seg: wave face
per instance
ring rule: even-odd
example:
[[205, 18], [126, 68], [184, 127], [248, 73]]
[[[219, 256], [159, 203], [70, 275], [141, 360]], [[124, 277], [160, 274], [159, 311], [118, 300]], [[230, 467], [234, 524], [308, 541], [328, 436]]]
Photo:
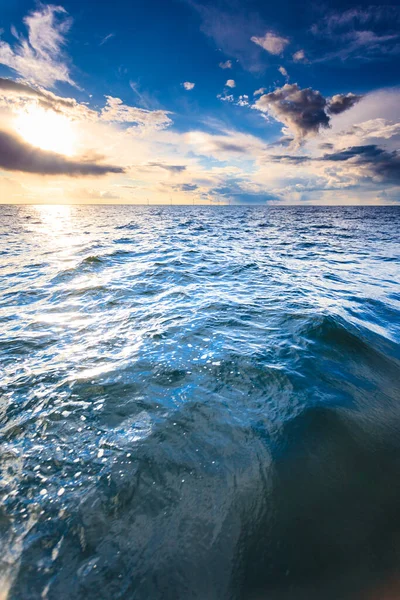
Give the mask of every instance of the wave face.
[[339, 600], [400, 598], [400, 267], [400, 210], [396, 207], [124, 207], [118, 206], [26, 207], [0, 206], [0, 421], [1, 427], [0, 596], [9, 600]]

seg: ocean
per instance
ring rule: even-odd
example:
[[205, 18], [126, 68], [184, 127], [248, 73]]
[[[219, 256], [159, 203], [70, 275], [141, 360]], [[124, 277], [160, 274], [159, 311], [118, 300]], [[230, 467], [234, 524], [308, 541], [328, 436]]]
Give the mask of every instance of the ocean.
[[0, 600], [382, 600], [400, 598], [400, 207], [224, 206], [0, 206]]

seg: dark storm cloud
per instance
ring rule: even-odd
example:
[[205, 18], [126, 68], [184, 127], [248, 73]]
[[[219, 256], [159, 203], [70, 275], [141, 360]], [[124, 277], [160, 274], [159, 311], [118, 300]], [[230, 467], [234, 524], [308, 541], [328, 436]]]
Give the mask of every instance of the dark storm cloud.
[[329, 99], [327, 105], [327, 109], [329, 113], [334, 115], [339, 114], [351, 108], [363, 98], [363, 95], [358, 95], [351, 93], [346, 94], [338, 94]]
[[60, 154], [39, 149], [28, 144], [18, 136], [10, 132], [0, 131], [0, 168], [7, 170], [23, 172], [35, 174], [48, 175], [84, 176], [95, 175], [104, 175], [108, 173], [123, 173], [124, 169], [120, 167], [109, 165], [104, 165], [84, 160], [74, 160], [66, 157]]
[[154, 167], [163, 169], [173, 173], [178, 173], [182, 172], [186, 170], [186, 166], [184, 165], [173, 165], [157, 162], [151, 162], [146, 165], [146, 166], [150, 167]]
[[297, 84], [285, 84], [282, 88], [278, 88], [274, 91], [260, 97], [255, 104], [255, 108], [263, 112], [268, 112], [277, 120], [283, 123], [297, 135], [297, 137], [303, 138], [309, 135], [317, 134], [321, 128], [328, 128], [330, 119], [326, 112], [326, 100], [319, 91], [313, 90], [312, 88], [300, 89]]
[[328, 101], [320, 92], [311, 88], [302, 89], [295, 83], [286, 85], [260, 97], [254, 104], [254, 108], [270, 115], [285, 125], [300, 139], [318, 134], [321, 129], [330, 127], [330, 114], [338, 114], [352, 107], [361, 97], [354, 94], [338, 94]]
[[389, 152], [376, 145], [365, 145], [352, 147], [338, 152], [324, 155], [320, 160], [334, 162], [344, 162], [350, 164], [356, 168], [360, 168], [362, 175], [373, 179], [395, 183], [400, 183], [400, 153], [396, 151]]

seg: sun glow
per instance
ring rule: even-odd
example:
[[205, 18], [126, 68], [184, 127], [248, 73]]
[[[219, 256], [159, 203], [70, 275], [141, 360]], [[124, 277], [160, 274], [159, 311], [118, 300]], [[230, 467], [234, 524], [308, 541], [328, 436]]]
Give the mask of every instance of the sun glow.
[[18, 113], [15, 125], [17, 131], [24, 139], [28, 143], [39, 148], [65, 155], [74, 155], [76, 146], [76, 135], [73, 122], [65, 116], [50, 110], [46, 110], [37, 106], [32, 106]]

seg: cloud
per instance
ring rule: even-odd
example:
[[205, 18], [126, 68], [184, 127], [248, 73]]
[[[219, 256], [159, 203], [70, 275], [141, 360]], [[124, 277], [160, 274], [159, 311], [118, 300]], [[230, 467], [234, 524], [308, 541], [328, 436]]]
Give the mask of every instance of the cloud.
[[368, 145], [351, 147], [341, 151], [324, 155], [321, 160], [333, 162], [344, 162], [350, 164], [351, 167], [359, 167], [361, 173], [364, 177], [368, 177], [380, 182], [384, 181], [393, 183], [400, 184], [400, 153], [396, 151], [389, 152], [374, 144]]
[[329, 113], [335, 115], [339, 114], [351, 108], [364, 97], [362, 95], [358, 95], [351, 93], [346, 94], [337, 94], [328, 100], [327, 107]]
[[272, 32], [267, 32], [263, 37], [251, 36], [251, 41], [260, 46], [265, 50], [271, 54], [276, 55], [282, 54], [287, 45], [290, 43], [289, 39], [278, 35]]
[[266, 88], [260, 88], [255, 91], [254, 91], [253, 95], [255, 96], [262, 95], [266, 92]]
[[172, 173], [180, 173], [186, 170], [186, 165], [175, 165], [167, 164], [159, 162], [148, 162], [146, 166], [150, 167], [154, 167], [166, 170]]
[[282, 66], [281, 65], [278, 69], [278, 70], [284, 77], [289, 78], [287, 70]]
[[232, 61], [230, 60], [226, 60], [225, 62], [221, 62], [219, 63], [219, 67], [222, 69], [231, 69], [232, 67]]
[[[268, 155], [267, 160], [281, 164], [296, 165], [302, 165], [306, 163], [313, 163], [314, 165], [324, 163], [343, 163], [351, 177], [351, 185], [359, 184], [361, 180], [371, 180], [376, 183], [391, 183], [396, 185], [400, 184], [400, 152], [396, 150], [392, 151], [388, 151], [375, 144], [366, 145], [354, 146], [339, 151], [327, 153], [319, 157], [315, 157], [304, 155], [275, 155], [277, 154]], [[338, 185], [342, 185], [343, 173], [336, 171], [335, 176]], [[332, 149], [332, 144], [322, 144], [320, 149]], [[330, 175], [332, 185], [332, 171]]]
[[287, 84], [271, 93], [263, 95], [254, 103], [253, 108], [268, 114], [288, 127], [295, 135], [299, 139], [318, 134], [320, 129], [330, 127], [330, 117], [328, 113], [332, 106], [337, 113], [344, 112], [356, 103], [361, 97], [348, 94], [335, 96], [328, 102], [319, 91], [310, 88], [302, 89], [296, 84]]
[[119, 200], [122, 198], [117, 194], [112, 191], [105, 191], [93, 189], [87, 189], [77, 189], [77, 197], [81, 200], [88, 200], [92, 202], [96, 202], [100, 201], [101, 202], [105, 200]]
[[334, 148], [334, 144], [326, 142], [324, 143], [319, 144], [319, 149], [324, 150], [330, 150]]
[[217, 135], [213, 135], [202, 131], [192, 131], [185, 134], [184, 137], [186, 143], [193, 147], [198, 153], [221, 160], [226, 155], [238, 155], [242, 154], [251, 157], [252, 155], [257, 156], [266, 150], [266, 145], [258, 138], [251, 135], [241, 134], [237, 132], [226, 130]]
[[279, 155], [273, 154], [268, 156], [268, 161], [297, 165], [302, 164], [311, 160], [310, 156], [296, 155]]
[[233, 103], [234, 101], [235, 100], [233, 95], [231, 94], [223, 93], [225, 94], [218, 94], [217, 97], [219, 99], [222, 101]]
[[0, 41], [0, 63], [12, 69], [27, 80], [44, 86], [51, 87], [57, 82], [64, 82], [75, 85], [70, 75], [69, 68], [63, 50], [65, 43], [65, 36], [71, 26], [72, 22], [64, 8], [60, 6], [49, 5], [45, 6], [40, 5], [38, 9], [28, 14], [24, 19], [28, 32], [27, 39], [19, 34], [13, 46], [4, 41]]
[[77, 113], [82, 109], [86, 114], [93, 112], [84, 105], [80, 105], [75, 99], [69, 98], [63, 98], [41, 88], [36, 88], [32, 87], [27, 84], [18, 82], [5, 78], [0, 78], [0, 98], [4, 100], [10, 100], [13, 105], [29, 100], [35, 99], [44, 109], [51, 109], [55, 111], [70, 110], [71, 113]]
[[354, 136], [363, 139], [371, 138], [388, 140], [395, 137], [400, 136], [400, 123], [394, 123], [382, 118], [376, 118], [360, 123], [351, 127], [348, 131], [344, 132], [343, 136]]
[[131, 131], [136, 129], [140, 132], [148, 131], [161, 130], [166, 128], [173, 123], [168, 115], [172, 113], [168, 111], [160, 110], [150, 110], [124, 105], [122, 99], [106, 96], [106, 106], [101, 110], [100, 117], [103, 121], [135, 124]]
[[42, 150], [28, 144], [16, 134], [4, 131], [0, 131], [0, 168], [7, 170], [44, 175], [93, 176], [104, 175], [108, 173], [123, 173], [125, 169], [115, 166], [98, 164], [92, 161], [86, 160], [73, 160], [56, 153]]
[[305, 53], [303, 49], [300, 49], [300, 50], [294, 53], [292, 57], [295, 63], [296, 62], [305, 62], [306, 60]]
[[183, 184], [174, 185], [173, 188], [174, 189], [178, 191], [187, 192], [191, 192], [195, 191], [199, 189], [199, 187], [197, 184], [185, 183]]
[[130, 133], [146, 134], [167, 128], [172, 122], [169, 111], [161, 110], [150, 110], [124, 104], [122, 99], [106, 96], [106, 105], [99, 111], [89, 108], [86, 103], [80, 103], [72, 98], [63, 98], [41, 88], [33, 87], [24, 83], [15, 82], [9, 79], [0, 78], [0, 107], [8, 108], [12, 113], [17, 113], [23, 110], [29, 110], [38, 103], [43, 109], [62, 113], [70, 119], [87, 123], [104, 122], [129, 124], [133, 126], [125, 130]]
[[240, 94], [238, 100], [236, 104], [239, 106], [249, 106], [249, 96], [245, 94], [241, 95]]
[[99, 46], [101, 46], [108, 42], [110, 40], [115, 37], [115, 33], [110, 33], [103, 38], [99, 44]]
[[216, 45], [224, 54], [237, 60], [243, 68], [252, 72], [259, 72], [265, 70], [265, 62], [260, 59], [260, 49], [250, 41], [251, 36], [265, 26], [259, 14], [253, 10], [249, 11], [246, 3], [234, 2], [230, 0], [221, 0], [217, 3], [205, 2], [201, 0], [185, 0], [198, 14], [201, 19], [201, 29], [203, 33], [213, 39]]
[[236, 87], [236, 84], [234, 80], [232, 79], [228, 79], [225, 84], [225, 86], [226, 86], [233, 89], [234, 88]]
[[373, 5], [363, 8], [354, 8], [340, 12], [332, 12], [324, 17], [321, 21], [312, 26], [311, 31], [314, 35], [328, 45], [329, 49], [313, 61], [319, 62], [337, 59], [344, 60], [351, 58], [365, 61], [383, 57], [396, 55], [400, 53], [400, 10], [398, 6], [392, 6], [388, 4], [383, 6]]
[[329, 117], [326, 113], [326, 100], [319, 92], [309, 88], [301, 90], [297, 84], [285, 84], [282, 88], [278, 88], [273, 92], [261, 96], [256, 102], [254, 106], [256, 109], [269, 114], [279, 121], [283, 123], [299, 138], [317, 134], [321, 128], [329, 126]]
[[194, 89], [195, 85], [195, 83], [187, 81], [182, 84], [185, 90], [189, 91]]
[[120, 196], [112, 192], [102, 192], [101, 195], [101, 199], [104, 200], [116, 200], [120, 199]]

